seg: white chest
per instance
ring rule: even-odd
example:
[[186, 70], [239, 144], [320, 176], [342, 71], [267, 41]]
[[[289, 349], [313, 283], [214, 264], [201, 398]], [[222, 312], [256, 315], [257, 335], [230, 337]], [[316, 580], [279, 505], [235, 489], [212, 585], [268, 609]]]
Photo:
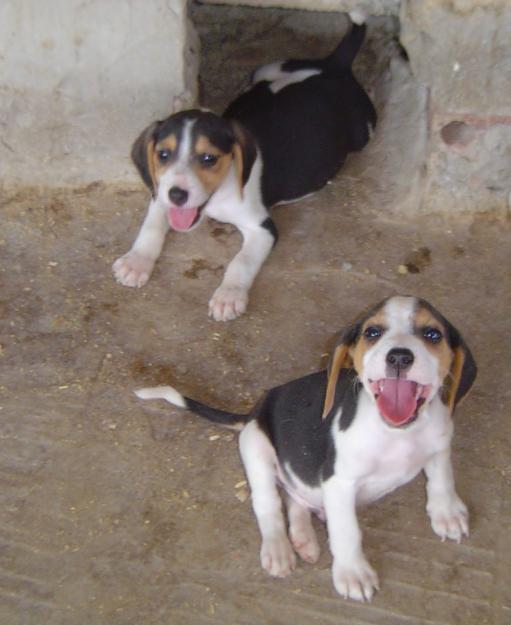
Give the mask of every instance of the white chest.
[[402, 485], [412, 480], [422, 470], [431, 454], [428, 450], [422, 448], [416, 441], [406, 440], [389, 445], [378, 455], [369, 454], [363, 455], [351, 462], [351, 466], [345, 466], [346, 472], [352, 472], [356, 475], [357, 491], [357, 502], [362, 504], [377, 500]]
[[[407, 428], [399, 429], [390, 428], [384, 424], [376, 409], [366, 404], [358, 411], [354, 421], [347, 431], [341, 432], [334, 423], [336, 457], [334, 470], [335, 474], [354, 483], [356, 487], [356, 496], [357, 504], [366, 504], [378, 499], [410, 481], [420, 472], [433, 455], [449, 447], [452, 434], [452, 422], [443, 406], [438, 402], [428, 407], [415, 423]], [[323, 493], [321, 487], [311, 487], [304, 484], [287, 465], [284, 472], [281, 467], [277, 467], [279, 481], [291, 497], [300, 504], [313, 510], [320, 518], [324, 518]]]
[[260, 185], [261, 185], [262, 165], [261, 157], [259, 155], [254, 164], [248, 181], [241, 192], [238, 185], [237, 175], [233, 164], [229, 173], [221, 185], [210, 199], [205, 209], [205, 213], [210, 217], [219, 221], [233, 224], [240, 229], [258, 224], [267, 217], [267, 212], [262, 203]]
[[436, 405], [429, 408], [417, 421], [406, 428], [390, 428], [384, 424], [376, 409], [366, 410], [356, 418], [352, 428], [340, 433], [336, 438], [336, 458], [335, 473], [353, 481], [357, 485], [357, 503], [367, 503], [378, 499], [414, 478], [424, 467], [430, 458], [436, 453], [450, 445], [452, 430], [450, 419], [442, 407]]

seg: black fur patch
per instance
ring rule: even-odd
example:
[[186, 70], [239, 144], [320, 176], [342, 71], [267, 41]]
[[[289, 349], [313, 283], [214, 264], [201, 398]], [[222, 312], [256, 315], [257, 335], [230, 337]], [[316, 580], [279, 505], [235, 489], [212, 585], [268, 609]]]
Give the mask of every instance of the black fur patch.
[[340, 373], [337, 385], [332, 412], [335, 414], [341, 406], [342, 411], [339, 423], [339, 427], [341, 431], [347, 430], [353, 421], [355, 416], [358, 403], [358, 399], [362, 384], [359, 379], [358, 375], [354, 369], [342, 369]]
[[281, 465], [288, 463], [295, 474], [304, 482], [312, 486], [320, 484], [321, 470], [327, 454], [331, 421], [322, 421], [321, 416], [322, 404], [326, 388], [326, 371], [320, 371], [270, 390], [258, 407], [256, 418], [262, 430], [266, 432], [276, 450]]
[[232, 151], [235, 140], [235, 135], [231, 124], [224, 119], [212, 113], [201, 111], [193, 127], [193, 136], [194, 141], [198, 135], [205, 135], [213, 145], [226, 154]]
[[234, 131], [230, 122], [212, 113], [199, 110], [198, 108], [177, 113], [158, 123], [158, 127], [152, 135], [156, 143], [161, 141], [171, 134], [175, 135], [179, 144], [181, 143], [183, 130], [187, 122], [193, 122], [192, 135], [192, 143], [196, 140], [197, 136], [202, 135], [206, 136], [212, 144], [225, 154], [231, 152], [235, 139]]
[[288, 85], [276, 93], [271, 92], [268, 81], [259, 82], [232, 102], [224, 113], [224, 117], [238, 121], [252, 133], [262, 154], [263, 170], [261, 186], [264, 205], [268, 208], [280, 202], [294, 200], [320, 189], [337, 173], [349, 152], [360, 150], [369, 140], [368, 126], [376, 123], [376, 113], [371, 101], [352, 73], [351, 64], [362, 42], [365, 28], [355, 26], [330, 56], [320, 60], [290, 61], [283, 63], [283, 69], [321, 69], [321, 73], [310, 77], [303, 81]]
[[278, 232], [278, 231], [273, 220], [269, 217], [268, 217], [259, 225], [263, 228], [267, 229], [273, 237], [274, 241], [273, 246], [277, 243], [279, 237]]
[[343, 370], [336, 390], [334, 408], [326, 419], [322, 419], [322, 411], [327, 382], [326, 371], [322, 370], [270, 390], [256, 408], [253, 414], [262, 430], [266, 432], [276, 450], [281, 465], [288, 464], [295, 475], [311, 487], [318, 486], [322, 480], [332, 475], [335, 462], [335, 450], [333, 441], [332, 422], [339, 408], [342, 407], [342, 414], [339, 426], [343, 432], [351, 425], [355, 416], [360, 385], [355, 370]]
[[229, 122], [242, 153], [243, 168], [242, 175], [242, 185], [245, 186], [249, 179], [254, 164], [257, 158], [257, 149], [255, 140], [250, 131], [234, 120], [229, 121]]
[[320, 60], [310, 60], [290, 59], [283, 62], [281, 66], [281, 70], [285, 72], [293, 72], [305, 70], [323, 70], [324, 63], [322, 59]]
[[246, 423], [249, 419], [249, 415], [245, 414], [235, 413], [215, 408], [202, 403], [188, 397], [185, 397], [186, 409], [214, 423], [232, 427]]

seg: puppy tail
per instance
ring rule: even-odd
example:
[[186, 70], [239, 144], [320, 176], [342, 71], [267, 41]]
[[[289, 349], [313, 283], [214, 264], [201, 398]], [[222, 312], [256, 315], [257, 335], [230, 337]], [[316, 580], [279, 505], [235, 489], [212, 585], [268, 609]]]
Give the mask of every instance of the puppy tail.
[[365, 14], [359, 10], [355, 10], [349, 13], [352, 23], [351, 29], [345, 36], [333, 53], [324, 61], [330, 71], [334, 71], [338, 70], [351, 68], [353, 62], [363, 42], [366, 33]]
[[239, 414], [221, 410], [206, 405], [185, 396], [180, 393], [174, 388], [170, 386], [161, 386], [157, 387], [144, 388], [133, 391], [141, 399], [164, 399], [169, 403], [180, 408], [188, 410], [214, 423], [231, 429], [240, 430], [246, 424], [250, 417], [248, 414]]

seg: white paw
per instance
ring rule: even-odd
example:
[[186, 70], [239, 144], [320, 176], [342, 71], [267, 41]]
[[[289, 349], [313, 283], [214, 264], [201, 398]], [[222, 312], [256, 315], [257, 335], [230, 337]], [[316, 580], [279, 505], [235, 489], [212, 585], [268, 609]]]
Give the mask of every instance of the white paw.
[[375, 590], [379, 590], [378, 577], [363, 555], [361, 555], [350, 560], [341, 562], [334, 559], [334, 562], [332, 570], [334, 587], [343, 598], [361, 601], [371, 601]]
[[433, 531], [444, 541], [447, 538], [460, 543], [463, 535], [469, 537], [468, 514], [466, 506], [455, 493], [453, 496], [449, 496], [432, 498], [428, 501], [427, 512], [430, 517]]
[[115, 261], [112, 267], [115, 279], [122, 285], [130, 287], [141, 287], [146, 284], [151, 274], [154, 264], [152, 259], [145, 257], [134, 251], [131, 251], [126, 254]]
[[293, 547], [300, 557], [305, 561], [311, 563], [315, 563], [318, 561], [320, 553], [320, 547], [314, 531], [312, 527], [297, 528], [290, 528], [290, 536]]
[[260, 556], [262, 567], [271, 575], [275, 577], [284, 577], [290, 574], [296, 565], [296, 557], [292, 547], [287, 537], [284, 534], [281, 538], [263, 539]]
[[248, 301], [248, 293], [246, 289], [235, 287], [226, 287], [221, 285], [215, 292], [209, 303], [209, 316], [218, 321], [228, 321], [236, 318], [245, 312]]

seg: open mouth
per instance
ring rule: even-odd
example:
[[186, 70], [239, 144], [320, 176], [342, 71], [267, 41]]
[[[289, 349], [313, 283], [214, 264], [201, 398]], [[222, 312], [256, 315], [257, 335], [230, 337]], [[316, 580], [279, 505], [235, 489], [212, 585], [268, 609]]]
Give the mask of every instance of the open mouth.
[[370, 387], [375, 399], [379, 411], [386, 423], [394, 427], [400, 427], [412, 423], [417, 417], [420, 409], [426, 400], [431, 390], [431, 385], [423, 385], [413, 381], [400, 378], [384, 378], [377, 381], [369, 381]]
[[174, 230], [182, 232], [188, 231], [191, 228], [200, 220], [201, 213], [207, 202], [207, 200], [202, 205], [195, 207], [189, 207], [171, 206], [168, 210], [168, 220], [170, 225]]

